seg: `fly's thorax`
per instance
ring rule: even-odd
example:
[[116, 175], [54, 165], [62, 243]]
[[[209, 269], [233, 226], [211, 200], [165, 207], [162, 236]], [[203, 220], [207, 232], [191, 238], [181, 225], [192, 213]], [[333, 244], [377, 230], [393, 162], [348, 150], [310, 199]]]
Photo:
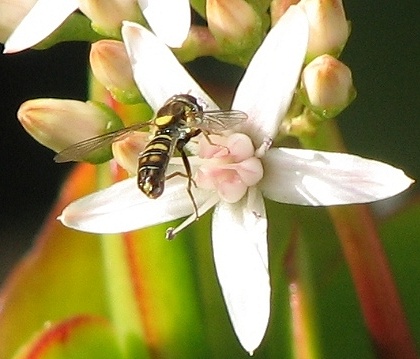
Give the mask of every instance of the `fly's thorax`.
[[158, 130], [161, 129], [163, 129], [172, 126], [176, 121], [176, 120], [173, 115], [161, 115], [163, 116], [158, 116], [154, 121], [154, 125], [156, 126]]
[[197, 99], [190, 95], [186, 94], [176, 95], [169, 99], [164, 105], [157, 113], [156, 118], [157, 122], [159, 122], [158, 126], [169, 126], [173, 124], [180, 126], [188, 126], [195, 121], [196, 118], [201, 116], [203, 112], [203, 108], [197, 103]]
[[177, 115], [182, 115], [187, 112], [193, 112], [198, 113], [203, 112], [203, 106], [199, 105], [196, 98], [190, 95], [186, 94], [182, 94], [180, 95], [176, 95], [167, 100], [165, 104], [161, 108], [158, 112], [157, 116], [168, 115], [166, 114]]
[[180, 146], [183, 147], [194, 137], [198, 136], [202, 131], [200, 129], [196, 128], [184, 127], [186, 128], [183, 128], [178, 130], [179, 134], [179, 138], [177, 146], [179, 148]]
[[198, 105], [195, 98], [189, 95], [176, 95], [167, 101], [163, 107], [158, 111], [156, 117], [151, 124], [155, 127], [154, 136], [145, 149], [139, 156], [138, 161], [138, 188], [150, 198], [157, 198], [163, 193], [166, 176], [166, 171], [171, 157], [175, 148], [185, 157], [184, 147], [192, 137], [196, 136], [202, 131], [195, 126], [202, 110], [201, 106]]

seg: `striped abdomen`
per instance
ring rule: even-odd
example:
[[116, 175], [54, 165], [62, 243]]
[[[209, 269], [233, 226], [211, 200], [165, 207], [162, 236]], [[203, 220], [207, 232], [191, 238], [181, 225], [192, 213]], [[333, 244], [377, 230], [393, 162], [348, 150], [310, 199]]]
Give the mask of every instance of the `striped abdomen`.
[[177, 136], [168, 132], [166, 133], [158, 133], [148, 144], [143, 152], [139, 155], [138, 164], [138, 186], [143, 193], [150, 198], [154, 199], [159, 197], [164, 192], [165, 177], [166, 170], [167, 168], [174, 149], [174, 145], [177, 141]]

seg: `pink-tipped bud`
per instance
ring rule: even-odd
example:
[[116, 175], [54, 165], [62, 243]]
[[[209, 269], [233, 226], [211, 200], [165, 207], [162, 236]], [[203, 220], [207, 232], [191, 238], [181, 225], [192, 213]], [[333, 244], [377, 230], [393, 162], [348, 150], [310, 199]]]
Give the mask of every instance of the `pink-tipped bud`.
[[109, 91], [116, 100], [123, 103], [132, 104], [144, 101], [135, 83], [129, 59], [123, 43], [119, 41], [109, 40], [101, 40], [92, 45], [90, 53], [90, 62], [93, 74], [104, 87]]
[[80, 0], [79, 8], [85, 15], [91, 19], [93, 28], [99, 33], [116, 38], [121, 36], [120, 31], [123, 20], [132, 21], [138, 21], [141, 17], [141, 12], [136, 0]]
[[236, 51], [246, 51], [250, 46], [252, 51], [256, 49], [252, 48], [258, 46], [262, 38], [262, 27], [261, 20], [256, 12], [250, 4], [243, 0], [208, 0], [206, 4], [206, 10], [208, 26], [211, 32], [224, 52], [233, 53]]
[[132, 175], [137, 173], [138, 165], [138, 158], [139, 154], [143, 151], [146, 145], [150, 139], [150, 132], [136, 132], [120, 141], [113, 143], [112, 148], [114, 158], [119, 165]]
[[310, 32], [307, 55], [310, 60], [323, 54], [330, 54], [337, 57], [341, 52], [346, 43], [350, 33], [350, 28], [345, 15], [342, 0], [302, 0], [299, 4], [307, 14], [310, 26]]
[[121, 120], [111, 109], [100, 103], [88, 102], [84, 102], [73, 100], [51, 99], [37, 99], [27, 101], [21, 105], [17, 115], [19, 120], [27, 132], [39, 142], [45, 146], [57, 152], [61, 151], [69, 146], [84, 140], [116, 130], [123, 127]]
[[313, 111], [321, 116], [329, 118], [334, 117], [350, 104], [354, 99], [356, 95], [356, 91], [353, 85], [352, 76], [350, 69], [337, 59], [329, 55], [322, 55], [315, 59], [305, 67], [302, 74], [301, 91], [303, 102]]
[[270, 4], [271, 28], [275, 25], [275, 24], [280, 18], [288, 9], [291, 5], [295, 5], [300, 1], [298, 0], [272, 0]]

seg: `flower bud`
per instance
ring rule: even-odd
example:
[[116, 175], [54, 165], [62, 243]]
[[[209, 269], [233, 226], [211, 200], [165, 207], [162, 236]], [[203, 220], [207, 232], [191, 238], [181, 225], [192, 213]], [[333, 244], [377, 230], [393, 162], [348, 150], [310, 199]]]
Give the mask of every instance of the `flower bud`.
[[1, 0], [0, 3], [0, 43], [5, 43], [5, 42], [14, 30], [34, 5], [36, 2], [36, 0], [31, 0], [9, 1]]
[[261, 20], [252, 6], [243, 0], [208, 0], [206, 4], [206, 10], [208, 26], [211, 32], [224, 53], [237, 55], [243, 52], [249, 53], [250, 58], [262, 40], [263, 33]]
[[345, 16], [342, 0], [302, 0], [299, 4], [307, 14], [310, 26], [310, 31], [307, 56], [311, 59], [326, 53], [330, 54], [336, 57], [340, 54], [347, 40], [350, 33], [350, 28]]
[[302, 72], [301, 93], [303, 102], [315, 113], [323, 117], [331, 118], [337, 115], [353, 101], [356, 96], [356, 91], [353, 85], [351, 72], [349, 68], [337, 59], [329, 55], [323, 55], [318, 57], [308, 64]]
[[130, 62], [123, 43], [119, 41], [109, 40], [102, 40], [92, 44], [90, 55], [90, 62], [93, 74], [98, 80], [112, 95], [118, 102], [129, 104], [144, 102], [144, 100], [140, 93], [134, 80]]
[[287, 10], [291, 5], [295, 5], [300, 2], [298, 1], [300, 0], [272, 0], [270, 4], [271, 27], [273, 27], [275, 24]]
[[146, 145], [150, 139], [150, 132], [135, 132], [125, 138], [112, 144], [112, 149], [114, 158], [119, 165], [126, 170], [129, 174], [133, 175], [137, 172], [138, 164], [138, 158], [139, 154], [143, 151]]
[[[57, 152], [59, 152], [68, 147], [81, 141], [113, 131], [123, 127], [123, 124], [119, 117], [109, 108], [103, 104], [92, 102], [84, 102], [72, 100], [50, 99], [36, 99], [27, 101], [21, 105], [17, 115], [19, 120], [27, 132], [39, 142], [45, 146]], [[103, 162], [111, 158], [112, 154], [109, 147], [88, 155], [86, 161], [97, 163]]]
[[92, 20], [92, 26], [98, 33], [117, 38], [121, 37], [120, 31], [123, 20], [132, 21], [139, 21], [141, 18], [141, 12], [136, 0], [80, 0], [79, 8], [84, 14]]

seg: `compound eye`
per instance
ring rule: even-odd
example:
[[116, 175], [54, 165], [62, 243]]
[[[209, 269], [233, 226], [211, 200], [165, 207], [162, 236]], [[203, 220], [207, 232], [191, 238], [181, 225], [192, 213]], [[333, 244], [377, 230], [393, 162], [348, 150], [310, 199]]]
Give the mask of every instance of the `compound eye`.
[[182, 115], [184, 114], [186, 109], [184, 104], [180, 103], [175, 103], [171, 104], [171, 113], [176, 116], [178, 115]]

